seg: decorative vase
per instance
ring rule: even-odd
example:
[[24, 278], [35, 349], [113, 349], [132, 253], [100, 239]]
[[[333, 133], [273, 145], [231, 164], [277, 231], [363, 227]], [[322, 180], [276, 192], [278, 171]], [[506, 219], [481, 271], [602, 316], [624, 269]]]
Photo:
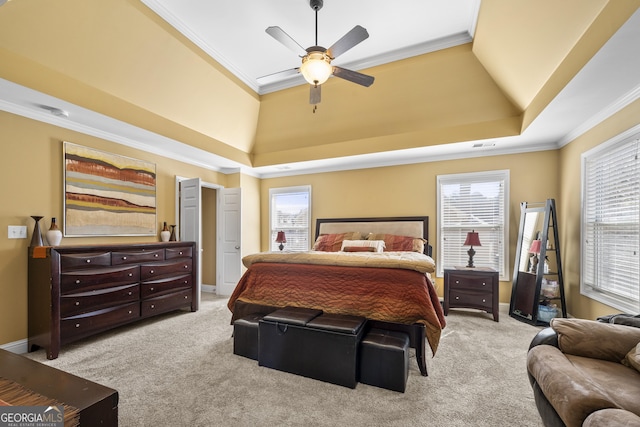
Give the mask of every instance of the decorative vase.
[[31, 218], [33, 218], [35, 222], [34, 230], [33, 232], [30, 246], [33, 247], [39, 246], [43, 246], [43, 241], [41, 232], [39, 224], [39, 221], [44, 217], [42, 216], [31, 216]]
[[50, 246], [58, 246], [62, 239], [62, 233], [56, 223], [56, 218], [51, 218], [51, 225], [49, 229], [46, 233], [46, 238]]
[[169, 241], [171, 234], [171, 233], [169, 230], [166, 222], [164, 222], [163, 228], [160, 234], [161, 240], [162, 242], [166, 242]]
[[177, 240], [175, 232], [175, 229], [176, 225], [170, 225], [171, 229], [171, 231], [169, 241], [175, 241]]

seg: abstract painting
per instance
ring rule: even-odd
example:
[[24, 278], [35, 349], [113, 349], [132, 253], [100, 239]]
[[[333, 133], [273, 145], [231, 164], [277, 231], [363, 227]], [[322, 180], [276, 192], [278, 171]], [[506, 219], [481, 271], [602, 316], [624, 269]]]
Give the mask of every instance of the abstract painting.
[[69, 237], [80, 236], [147, 236], [156, 234], [156, 173], [155, 164], [148, 162], [101, 151], [67, 142], [64, 143], [64, 235]]

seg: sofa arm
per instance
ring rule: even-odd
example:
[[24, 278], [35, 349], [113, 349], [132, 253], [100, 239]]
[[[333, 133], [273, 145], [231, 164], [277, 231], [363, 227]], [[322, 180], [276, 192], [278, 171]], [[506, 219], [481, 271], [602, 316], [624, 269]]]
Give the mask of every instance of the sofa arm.
[[557, 414], [567, 426], [581, 426], [584, 420], [593, 412], [598, 410], [617, 407], [605, 390], [593, 384], [592, 380], [586, 376], [583, 371], [574, 366], [559, 349], [548, 345], [539, 345], [529, 351], [527, 357], [527, 369], [529, 374], [535, 381], [550, 404], [555, 410]]
[[595, 412], [588, 416], [581, 427], [623, 427], [640, 426], [640, 417], [632, 412], [621, 409], [604, 409]]
[[551, 322], [551, 326], [558, 336], [558, 345], [561, 351], [568, 354], [617, 362], [621, 362], [627, 353], [640, 342], [640, 328], [598, 322], [590, 320], [579, 319], [553, 318]]
[[530, 343], [529, 350], [536, 346], [541, 345], [549, 345], [553, 346], [557, 348], [558, 346], [558, 337], [556, 332], [551, 327], [547, 327], [538, 332], [534, 337]]

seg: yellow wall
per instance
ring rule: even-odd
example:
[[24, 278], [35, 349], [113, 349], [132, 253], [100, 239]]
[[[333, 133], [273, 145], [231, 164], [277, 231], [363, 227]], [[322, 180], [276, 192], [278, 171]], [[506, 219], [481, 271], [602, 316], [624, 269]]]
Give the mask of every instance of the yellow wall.
[[580, 256], [581, 186], [581, 154], [631, 128], [640, 124], [640, 101], [639, 99], [612, 117], [604, 121], [560, 150], [559, 155], [559, 178], [562, 183], [558, 207], [558, 221], [561, 226], [560, 234], [563, 262], [563, 266], [567, 303], [571, 314], [576, 317], [594, 319], [599, 316], [618, 312], [617, 310], [588, 298], [580, 295]]
[[[436, 179], [437, 175], [494, 170], [510, 170], [509, 255], [509, 265], [513, 263], [520, 216], [520, 201], [543, 201], [549, 198], [557, 198], [559, 193], [557, 151], [543, 151], [533, 153], [485, 157], [388, 167], [267, 179], [262, 180], [261, 191], [261, 214], [264, 219], [261, 234], [262, 250], [269, 250], [269, 227], [267, 221], [269, 217], [269, 188], [308, 185], [312, 185], [312, 220], [315, 227], [316, 218], [398, 216], [428, 215], [430, 219], [430, 238], [435, 252], [437, 237], [437, 196]], [[510, 297], [511, 281], [500, 283], [500, 302], [508, 302]], [[442, 295], [442, 278], [437, 278], [438, 293]]]
[[[45, 217], [40, 223], [43, 229], [49, 227], [51, 217], [57, 217], [61, 224], [63, 205], [63, 174], [62, 141], [67, 141], [110, 152], [155, 162], [157, 174], [157, 206], [158, 236], [140, 237], [125, 237], [63, 238], [62, 245], [102, 243], [110, 242], [121, 243], [159, 241], [159, 234], [163, 221], [175, 225], [175, 175], [200, 178], [207, 182], [226, 186], [226, 176], [221, 174], [89, 136], [0, 111], [0, 140], [2, 144], [2, 155], [0, 159], [0, 180], [2, 184], [2, 202], [0, 211], [0, 344], [25, 339], [27, 335], [27, 251], [34, 224], [31, 215], [41, 215]], [[26, 225], [28, 229], [28, 239], [7, 239], [7, 225]]]

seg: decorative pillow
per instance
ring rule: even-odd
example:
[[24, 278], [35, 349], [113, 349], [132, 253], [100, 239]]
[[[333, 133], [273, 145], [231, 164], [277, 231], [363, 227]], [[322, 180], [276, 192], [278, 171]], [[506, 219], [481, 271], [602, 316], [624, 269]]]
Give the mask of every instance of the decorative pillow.
[[349, 240], [359, 240], [363, 237], [360, 232], [348, 232], [350, 233], [330, 234], [323, 234], [319, 235], [313, 247], [313, 251], [319, 251], [336, 252], [341, 250], [342, 246], [342, 241], [346, 239]]
[[367, 238], [369, 240], [384, 240], [385, 244], [385, 251], [410, 251], [424, 253], [424, 246], [427, 240], [420, 238], [416, 238], [408, 236], [404, 236], [388, 234], [378, 234], [370, 233]]
[[376, 248], [372, 247], [360, 246], [343, 246], [342, 251], [347, 252], [376, 252]]
[[344, 251], [346, 247], [372, 247], [374, 252], [383, 252], [385, 248], [385, 242], [382, 240], [343, 240], [341, 250]]
[[628, 352], [625, 358], [622, 362], [625, 365], [633, 368], [640, 372], [640, 343], [639, 343]]

